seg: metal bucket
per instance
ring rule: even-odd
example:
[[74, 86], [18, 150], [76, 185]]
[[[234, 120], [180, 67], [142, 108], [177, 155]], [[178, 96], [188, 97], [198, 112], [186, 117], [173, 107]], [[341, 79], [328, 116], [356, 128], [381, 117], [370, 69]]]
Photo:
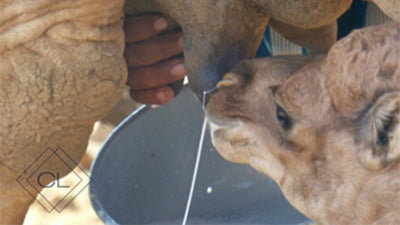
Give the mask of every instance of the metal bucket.
[[[145, 107], [134, 113], [121, 123], [108, 139], [94, 162], [92, 169], [90, 191], [92, 204], [100, 218], [107, 224], [181, 224], [183, 218], [188, 197], [196, 158], [201, 126], [203, 119], [203, 112], [199, 103], [188, 88], [184, 89], [170, 104], [153, 109]], [[208, 133], [203, 146], [197, 178], [187, 224], [298, 224], [309, 220], [294, 209], [285, 199], [276, 184], [269, 178], [246, 165], [233, 164], [223, 159], [211, 145]]]

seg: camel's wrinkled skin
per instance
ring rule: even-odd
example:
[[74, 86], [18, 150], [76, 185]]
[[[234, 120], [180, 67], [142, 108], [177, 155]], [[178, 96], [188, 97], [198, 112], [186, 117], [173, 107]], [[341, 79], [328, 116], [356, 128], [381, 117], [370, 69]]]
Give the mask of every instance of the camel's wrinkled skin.
[[287, 199], [304, 214], [322, 224], [400, 224], [400, 22], [393, 22], [388, 24], [356, 31], [334, 45], [326, 57], [313, 58], [300, 56], [269, 58], [246, 61], [237, 64], [218, 85], [219, 92], [212, 97], [207, 107], [207, 112], [210, 123], [212, 142], [220, 153], [229, 161], [248, 164], [273, 178], [280, 186]]
[[[119, 100], [126, 78], [127, 70], [123, 56], [124, 42], [124, 35], [121, 28], [123, 21], [123, 0], [105, 0], [51, 1], [47, 0], [27, 1], [1, 0], [0, 5], [0, 173], [0, 224], [21, 224], [28, 208], [33, 199], [16, 181], [17, 177], [49, 147], [56, 149], [60, 146], [75, 162], [79, 162], [86, 148], [87, 142], [95, 121], [101, 119], [114, 105]], [[41, 167], [41, 171], [50, 171], [54, 174], [58, 173], [62, 176], [70, 172], [70, 169], [58, 161], [57, 163], [47, 163], [45, 167]]]
[[[124, 36], [122, 29], [124, 0], [73, 0], [61, 1], [39, 0], [0, 0], [0, 196], [0, 223], [22, 223], [26, 211], [33, 199], [17, 184], [16, 179], [47, 147], [56, 148], [61, 147], [75, 162], [79, 161], [85, 150], [94, 122], [104, 117], [119, 99], [127, 76], [126, 64], [123, 58]], [[203, 90], [208, 89], [238, 60], [253, 56], [263, 35], [263, 31], [268, 22], [285, 36], [315, 52], [326, 52], [333, 43], [336, 32], [335, 20], [350, 6], [351, 0], [304, 0], [288, 3], [278, 0], [200, 0], [130, 0], [125, 8], [128, 15], [148, 11], [160, 11], [176, 22], [184, 31], [184, 42], [185, 62], [192, 86], [200, 96]], [[58, 172], [62, 175], [68, 173], [70, 169], [56, 163], [49, 163], [42, 170]]]

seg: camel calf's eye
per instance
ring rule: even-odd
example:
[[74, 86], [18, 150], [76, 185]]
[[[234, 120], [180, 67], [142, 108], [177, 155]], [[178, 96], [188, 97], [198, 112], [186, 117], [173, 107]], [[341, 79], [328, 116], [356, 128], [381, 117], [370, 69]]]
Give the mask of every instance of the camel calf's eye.
[[290, 118], [287, 113], [281, 106], [277, 105], [277, 109], [276, 114], [277, 118], [281, 125], [284, 130], [287, 130], [291, 128], [292, 124], [292, 122]]

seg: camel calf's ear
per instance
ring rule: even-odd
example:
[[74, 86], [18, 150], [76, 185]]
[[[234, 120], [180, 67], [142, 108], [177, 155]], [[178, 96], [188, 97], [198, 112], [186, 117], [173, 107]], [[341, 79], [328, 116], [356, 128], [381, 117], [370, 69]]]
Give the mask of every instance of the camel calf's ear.
[[371, 169], [377, 170], [383, 168], [400, 159], [400, 92], [389, 92], [380, 97], [368, 111], [362, 120], [360, 137], [364, 147], [361, 151], [360, 158], [364, 165]]

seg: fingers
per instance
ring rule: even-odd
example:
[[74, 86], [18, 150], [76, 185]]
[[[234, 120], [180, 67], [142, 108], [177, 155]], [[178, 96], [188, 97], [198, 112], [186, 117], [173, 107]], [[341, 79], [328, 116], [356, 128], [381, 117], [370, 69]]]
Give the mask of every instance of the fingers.
[[139, 102], [147, 104], [165, 104], [172, 100], [174, 96], [174, 92], [169, 84], [184, 78], [186, 74], [186, 70], [183, 64], [183, 57], [176, 57], [183, 54], [183, 35], [181, 31], [174, 31], [165, 33], [161, 33], [167, 28], [168, 24], [167, 20], [161, 14], [146, 14], [125, 19], [124, 28], [126, 39], [126, 45], [124, 54], [128, 67], [128, 78], [127, 85], [131, 88], [130, 93], [131, 97]]
[[128, 65], [128, 67], [135, 67], [148, 66], [172, 57], [179, 55], [183, 52], [183, 33], [179, 31], [175, 31], [160, 35], [144, 41], [128, 44], [126, 46], [124, 54]]
[[138, 90], [149, 89], [159, 87], [179, 80], [184, 78], [186, 74], [186, 70], [183, 64], [183, 58], [181, 57], [179, 58], [171, 59], [155, 65], [147, 67], [142, 67], [129, 69], [129, 74], [127, 84], [134, 90]]
[[167, 86], [161, 86], [163, 87], [152, 88], [154, 89], [139, 90], [135, 90], [131, 89], [130, 92], [131, 97], [137, 101], [145, 104], [150, 105], [154, 104], [159, 105], [166, 104], [172, 100], [174, 96], [174, 93], [171, 87]]
[[146, 14], [137, 16], [130, 18], [126, 18], [124, 22], [124, 26], [125, 38], [127, 43], [135, 42], [145, 40], [155, 36], [166, 29], [168, 25], [167, 20], [162, 15], [158, 14]]
[[130, 93], [132, 98], [139, 102], [146, 104], [165, 104], [169, 102], [173, 99], [174, 95], [174, 91], [166, 84], [172, 83], [179, 80], [184, 78], [186, 74], [186, 70], [183, 64], [183, 57], [167, 60], [161, 63], [151, 66], [131, 69], [129, 70], [128, 83], [127, 83], [131, 88]]

